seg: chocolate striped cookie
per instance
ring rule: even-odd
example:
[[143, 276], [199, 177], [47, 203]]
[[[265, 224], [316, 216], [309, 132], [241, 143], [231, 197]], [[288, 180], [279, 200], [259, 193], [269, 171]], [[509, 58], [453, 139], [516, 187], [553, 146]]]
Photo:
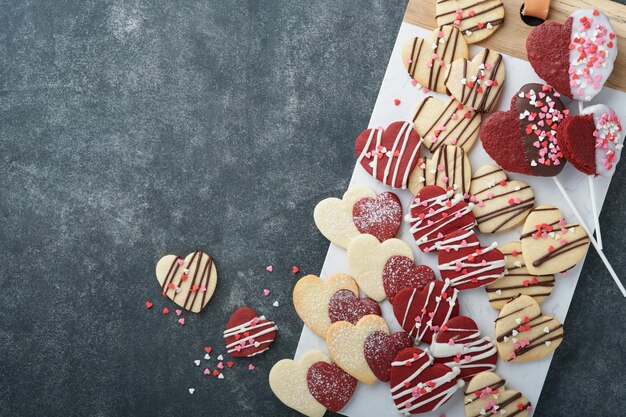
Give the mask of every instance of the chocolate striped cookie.
[[437, 185], [445, 189], [454, 190], [455, 193], [464, 195], [469, 192], [471, 181], [471, 166], [468, 158], [462, 148], [451, 146], [443, 146], [436, 151], [431, 159], [425, 157], [421, 158], [416, 167], [409, 178], [409, 189], [415, 196], [425, 185]]
[[460, 30], [463, 34], [467, 43], [470, 44], [478, 42], [490, 36], [504, 21], [505, 10], [500, 0], [437, 0], [436, 9], [436, 17], [438, 25], [452, 25]]
[[528, 417], [532, 408], [530, 402], [522, 393], [506, 388], [505, 385], [506, 381], [494, 372], [486, 371], [478, 374], [472, 378], [465, 388], [464, 392], [465, 398], [464, 403], [467, 416], [478, 416], [497, 415], [521, 417]]

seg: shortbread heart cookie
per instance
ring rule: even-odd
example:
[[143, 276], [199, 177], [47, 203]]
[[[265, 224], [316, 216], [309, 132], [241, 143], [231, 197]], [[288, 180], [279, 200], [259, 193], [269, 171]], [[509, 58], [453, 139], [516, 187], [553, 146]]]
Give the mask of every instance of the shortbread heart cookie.
[[327, 330], [331, 323], [331, 319], [329, 311], [329, 307], [331, 300], [336, 293], [343, 290], [351, 292], [355, 297], [359, 292], [358, 286], [352, 277], [344, 273], [336, 273], [324, 280], [314, 275], [308, 275], [300, 279], [296, 284], [293, 291], [293, 301], [295, 309], [301, 320], [315, 333], [324, 339]]
[[312, 396], [320, 403], [329, 410], [336, 413], [340, 411], [349, 401], [352, 397], [357, 387], [357, 380], [345, 372], [335, 364], [331, 364], [324, 361], [314, 363], [308, 370], [307, 377], [307, 382], [308, 388]]
[[481, 141], [486, 152], [506, 171], [536, 176], [554, 176], [561, 172], [566, 161], [559, 146], [557, 132], [559, 126], [569, 113], [559, 98], [559, 94], [550, 87], [539, 84], [525, 84], [512, 98], [509, 110], [494, 113], [484, 121], [480, 130]]
[[570, 269], [578, 263], [586, 254], [589, 244], [588, 236], [584, 229], [578, 224], [567, 224], [561, 212], [557, 207], [550, 205], [543, 205], [534, 209], [527, 218], [523, 226], [521, 238], [523, 255], [526, 267], [531, 274], [542, 275], [550, 275]]
[[374, 236], [381, 242], [395, 237], [400, 228], [402, 220], [402, 207], [399, 198], [393, 192], [384, 192], [375, 197], [365, 197], [356, 202], [353, 207], [353, 220], [354, 224], [361, 234], [369, 234]]
[[422, 342], [431, 343], [434, 333], [440, 330], [443, 324], [459, 314], [458, 290], [452, 287], [448, 279], [444, 282], [436, 280], [427, 285], [421, 290], [414, 288], [406, 288], [398, 292], [394, 298], [393, 311], [398, 322], [401, 326], [417, 343]]
[[370, 368], [377, 378], [384, 382], [388, 382], [390, 379], [391, 363], [399, 352], [414, 345], [407, 333], [402, 331], [388, 335], [384, 332], [378, 331], [369, 334], [366, 339], [364, 345], [364, 352], [365, 358]]
[[181, 307], [191, 312], [198, 313], [203, 309], [212, 297], [216, 288], [218, 277], [216, 265], [212, 257], [200, 250], [192, 252], [183, 259], [175, 255], [167, 255], [160, 259], [156, 267], [156, 276], [161, 287], [162, 293]]
[[413, 261], [412, 257], [398, 256], [393, 256], [387, 260], [384, 267], [382, 277], [385, 293], [390, 302], [392, 302], [396, 294], [401, 290], [405, 288], [416, 288], [420, 290], [426, 285], [436, 279], [434, 271], [428, 265], [418, 265]]
[[496, 347], [489, 337], [481, 337], [478, 327], [470, 317], [464, 316], [456, 316], [443, 325], [430, 346], [430, 352], [434, 359], [435, 363], [442, 363], [451, 368], [460, 367], [458, 378], [468, 381], [475, 375], [481, 372], [495, 369], [498, 356], [498, 352]]
[[432, 358], [427, 352], [417, 348], [409, 348], [400, 352], [392, 362], [390, 386], [392, 398], [399, 412], [404, 415], [425, 413], [436, 410], [451, 398], [464, 384], [463, 380], [457, 379], [460, 372], [459, 368], [452, 369], [442, 364], [434, 363]]
[[228, 353], [233, 357], [250, 357], [255, 356], [268, 350], [276, 337], [277, 327], [274, 322], [266, 319], [265, 316], [258, 316], [254, 310], [245, 306], [237, 309], [230, 318], [223, 333]]
[[326, 335], [326, 342], [329, 353], [334, 362], [345, 371], [360, 381], [368, 384], [372, 384], [376, 381], [376, 377], [369, 367], [365, 357], [364, 350], [365, 341], [370, 334], [374, 332], [382, 332], [388, 335], [389, 331], [386, 322], [382, 317], [375, 315], [368, 315], [363, 317], [354, 325], [348, 322], [344, 321], [333, 323], [329, 328]]
[[562, 324], [552, 316], [543, 315], [537, 302], [531, 296], [520, 295], [507, 302], [502, 308], [496, 321], [496, 333], [497, 347], [501, 358], [507, 361], [513, 361], [520, 362], [534, 360], [546, 356], [555, 350], [560, 344], [564, 335]]
[[459, 147], [468, 152], [478, 137], [481, 120], [481, 114], [472, 110], [450, 97], [445, 103], [431, 96], [427, 96], [416, 108], [413, 117], [414, 128], [423, 139], [424, 144], [430, 151], [435, 152], [442, 146], [446, 145]]
[[465, 399], [464, 399], [466, 415], [468, 416], [499, 415], [521, 417], [528, 417], [532, 408], [530, 403], [524, 395], [516, 391], [505, 388], [506, 381], [502, 379], [496, 374], [492, 372], [486, 371], [478, 374], [469, 381], [464, 391]]
[[476, 43], [490, 36], [504, 21], [505, 10], [501, 0], [437, 0], [436, 9], [436, 17], [438, 25], [453, 25], [459, 29], [463, 34], [467, 43], [470, 44]]
[[469, 160], [463, 149], [455, 146], [442, 146], [436, 151], [431, 159], [425, 157], [421, 158], [409, 179], [409, 189], [415, 196], [425, 185], [436, 185], [448, 190], [464, 195], [469, 192], [471, 181], [471, 166]]
[[443, 279], [449, 279], [452, 286], [460, 290], [470, 289], [488, 285], [503, 276], [505, 264], [504, 255], [497, 248], [497, 242], [485, 247], [481, 246], [480, 242], [472, 230], [469, 231], [459, 231], [446, 235], [445, 239], [439, 243], [438, 254], [438, 267]]
[[313, 397], [308, 387], [308, 370], [315, 364], [321, 362], [332, 363], [325, 353], [315, 350], [306, 352], [298, 361], [287, 359], [281, 360], [274, 365], [269, 374], [269, 384], [271, 389], [279, 400], [289, 407], [309, 417], [323, 417], [326, 411], [325, 407]]
[[444, 82], [446, 69], [449, 64], [458, 59], [468, 58], [468, 47], [463, 37], [458, 29], [452, 26], [445, 26], [434, 29], [429, 39], [425, 39], [417, 37], [405, 44], [402, 50], [402, 61], [410, 76], [423, 86], [434, 91], [445, 93], [446, 89]]
[[351, 290], [339, 290], [334, 294], [329, 303], [328, 308], [329, 316], [331, 323], [339, 321], [347, 321], [355, 325], [363, 316], [371, 314], [378, 315], [382, 314], [379, 304], [370, 298], [359, 298]]
[[410, 207], [410, 212], [405, 218], [411, 225], [410, 229], [420, 250], [426, 253], [437, 249], [437, 243], [443, 240], [446, 234], [459, 230], [471, 230], [475, 225], [475, 220], [472, 210], [474, 204], [464, 202], [462, 194], [456, 194], [452, 191], [447, 191], [437, 185], [427, 185], [415, 197]]
[[554, 275], [534, 275], [529, 273], [525, 265], [523, 255], [521, 242], [518, 241], [509, 243], [501, 247], [500, 251], [504, 254], [506, 263], [504, 277], [495, 281], [486, 287], [490, 305], [495, 309], [499, 310], [505, 305], [507, 301], [516, 296], [521, 294], [530, 296], [539, 303], [543, 302], [551, 293], [555, 283]]
[[502, 59], [502, 55], [494, 51], [485, 49], [470, 61], [466, 59], [458, 60], [453, 62], [450, 67], [445, 82], [449, 94], [462, 104], [469, 106], [468, 109], [481, 113], [489, 112], [497, 101], [500, 95], [501, 89], [504, 83], [505, 75], [505, 67]]
[[547, 22], [534, 28], [526, 40], [526, 47], [528, 59], [538, 76], [562, 94], [579, 101], [590, 101], [601, 89], [613, 70], [614, 63], [618, 52], [616, 35], [607, 17], [597, 10], [589, 9], [581, 9], [576, 11], [562, 24], [551, 22]]
[[399, 239], [390, 239], [381, 243], [373, 235], [361, 235], [351, 241], [348, 247], [347, 256], [348, 264], [355, 280], [363, 291], [371, 298], [378, 302], [384, 300], [386, 296], [383, 281], [383, 271], [387, 262], [391, 257], [396, 256], [413, 257], [413, 252], [409, 245]]
[[363, 199], [367, 198], [376, 199], [377, 195], [374, 191], [367, 187], [363, 186], [355, 186], [346, 191], [342, 199], [334, 198], [328, 198], [321, 201], [316, 205], [314, 212], [314, 220], [317, 227], [324, 236], [335, 245], [345, 249], [348, 245], [351, 239], [357, 236], [361, 233], [357, 227], [353, 219], [353, 212], [355, 204]]
[[470, 191], [471, 199], [475, 204], [473, 210], [480, 231], [484, 233], [494, 233], [514, 228], [526, 218], [534, 206], [534, 194], [532, 188], [524, 182], [508, 179], [507, 175], [499, 166], [487, 165], [477, 170], [474, 174]]
[[373, 128], [363, 131], [357, 138], [355, 144], [355, 150], [358, 161], [370, 176], [394, 188], [407, 188], [409, 175], [414, 168], [420, 156], [420, 148], [422, 141], [410, 122], [401, 121], [392, 123], [385, 129], [379, 128]]

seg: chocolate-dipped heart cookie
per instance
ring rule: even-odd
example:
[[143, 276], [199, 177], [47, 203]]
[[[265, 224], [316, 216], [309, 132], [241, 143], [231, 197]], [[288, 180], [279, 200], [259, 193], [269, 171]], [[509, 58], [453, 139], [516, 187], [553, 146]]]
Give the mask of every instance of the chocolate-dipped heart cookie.
[[418, 265], [413, 261], [412, 257], [398, 256], [392, 256], [387, 261], [384, 268], [382, 277], [384, 290], [387, 297], [392, 304], [395, 296], [399, 291], [405, 288], [416, 288], [420, 290], [426, 285], [436, 278], [433, 270], [426, 265]]
[[276, 337], [277, 327], [274, 322], [266, 319], [265, 316], [258, 316], [256, 312], [252, 309], [244, 306], [237, 309], [230, 318], [223, 333], [228, 353], [233, 357], [250, 357], [255, 356], [268, 350]]
[[421, 158], [409, 179], [409, 189], [413, 194], [417, 194], [425, 185], [436, 185], [448, 190], [464, 195], [469, 192], [471, 181], [471, 166], [468, 158], [463, 149], [455, 146], [441, 146], [434, 154], [431, 159], [425, 157]]

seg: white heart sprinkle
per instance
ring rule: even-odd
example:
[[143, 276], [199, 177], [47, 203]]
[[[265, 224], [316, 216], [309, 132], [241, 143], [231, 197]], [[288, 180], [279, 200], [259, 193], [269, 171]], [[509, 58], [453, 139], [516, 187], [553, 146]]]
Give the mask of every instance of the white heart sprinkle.
[[210, 360], [211, 358], [209, 354], [207, 354], [209, 353], [205, 354], [204, 359], [206, 360]]
[[521, 324], [522, 319], [520, 318], [516, 318], [515, 321], [518, 325]]
[[499, 288], [496, 292], [496, 295], [500, 296], [502, 293], [502, 292]]
[[224, 376], [221, 372], [218, 377], [218, 379], [224, 379]]
[[224, 356], [220, 354], [217, 358], [220, 362], [221, 361], [225, 358], [222, 357]]
[[279, 302], [277, 301], [276, 300], [273, 304], [274, 307], [278, 307], [279, 306]]
[[547, 326], [542, 330], [546, 333], [549, 333], [550, 331], [549, 327]]
[[552, 342], [550, 341], [546, 341], [545, 344], [548, 348], [550, 346]]
[[193, 388], [189, 388], [189, 390], [188, 390], [191, 395], [193, 395], [195, 391], [195, 389]]
[[194, 362], [196, 366], [200, 366], [200, 360], [195, 360]]

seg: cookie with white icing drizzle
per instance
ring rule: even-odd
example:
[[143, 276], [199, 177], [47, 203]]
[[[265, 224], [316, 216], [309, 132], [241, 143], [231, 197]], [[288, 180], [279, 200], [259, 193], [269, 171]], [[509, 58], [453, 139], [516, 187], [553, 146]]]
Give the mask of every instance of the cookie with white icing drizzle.
[[258, 316], [254, 310], [248, 307], [244, 306], [237, 309], [230, 318], [223, 333], [228, 353], [233, 357], [250, 357], [255, 356], [268, 350], [276, 338], [277, 332], [277, 327], [274, 322], [266, 319], [265, 316]]
[[452, 25], [460, 30], [463, 34], [467, 43], [470, 44], [476, 43], [492, 35], [504, 22], [505, 10], [501, 0], [437, 0], [436, 7], [436, 19], [438, 25]]
[[409, 189], [413, 194], [417, 194], [425, 185], [437, 185], [445, 189], [464, 195], [470, 191], [471, 179], [471, 166], [468, 158], [462, 148], [454, 146], [441, 146], [430, 159], [425, 157], [421, 158], [409, 179]]
[[478, 374], [471, 379], [464, 390], [464, 400], [466, 415], [470, 417], [474, 417], [486, 415], [502, 415], [512, 417], [528, 417], [532, 409], [530, 402], [524, 395], [517, 391], [512, 390], [505, 387], [506, 381], [494, 372], [486, 371]]

